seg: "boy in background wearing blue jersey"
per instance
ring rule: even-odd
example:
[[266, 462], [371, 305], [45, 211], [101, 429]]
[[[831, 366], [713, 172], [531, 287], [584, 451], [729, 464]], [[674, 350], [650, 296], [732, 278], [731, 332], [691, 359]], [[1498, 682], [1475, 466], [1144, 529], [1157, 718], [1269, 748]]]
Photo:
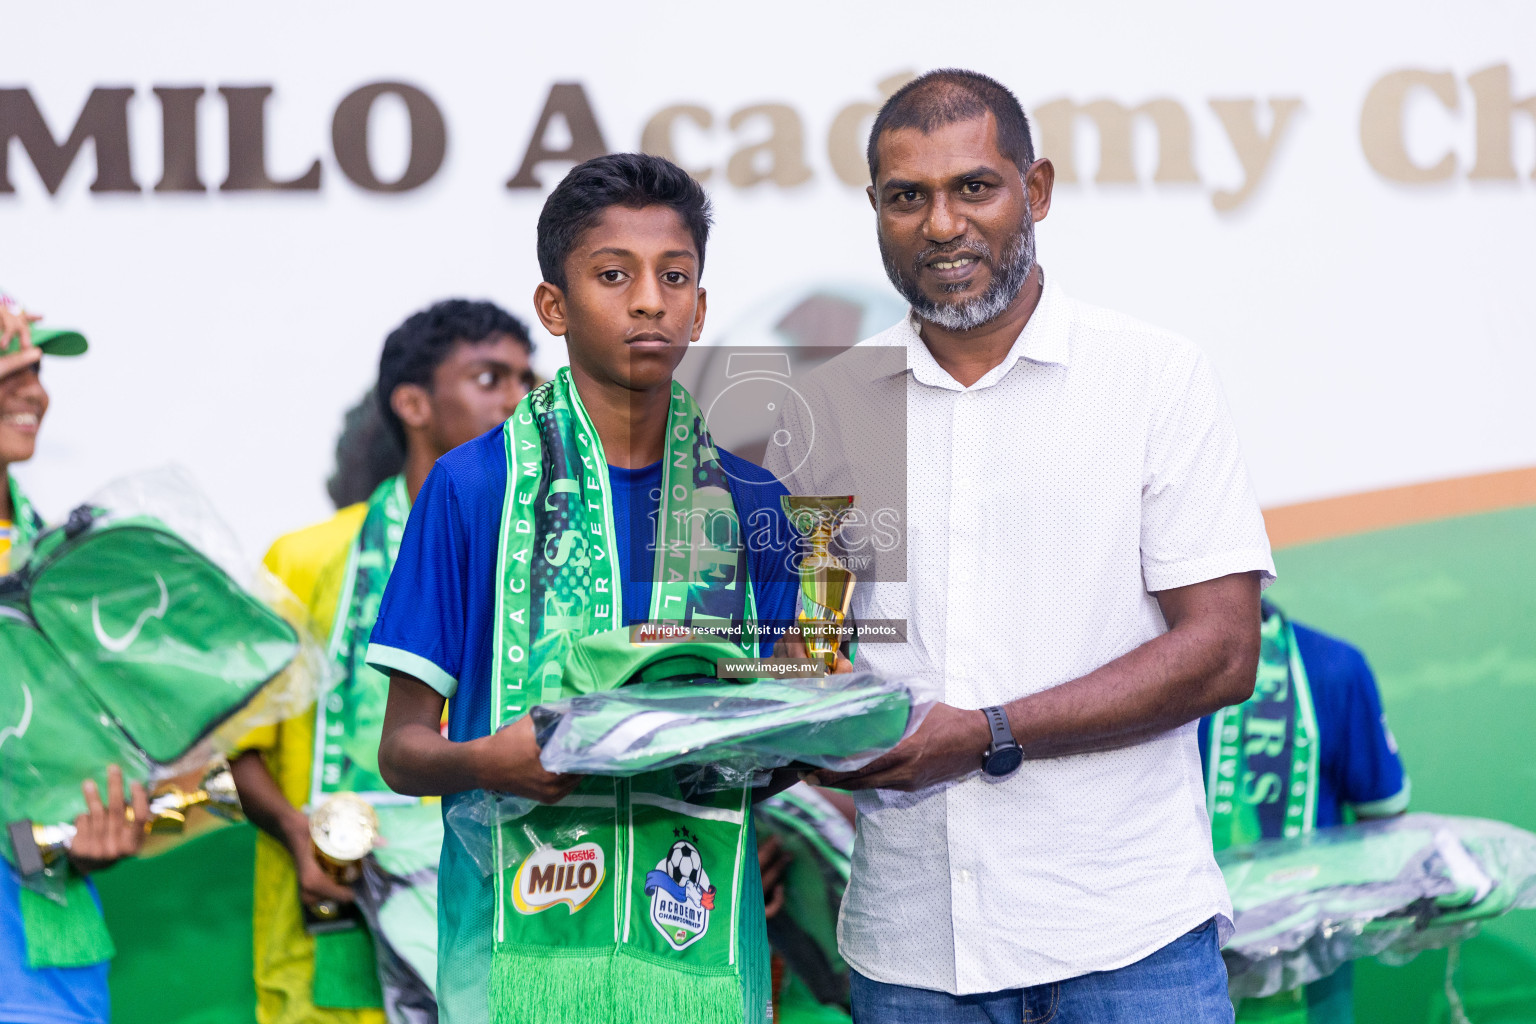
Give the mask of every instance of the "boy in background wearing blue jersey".
[[[1199, 743], [1207, 771], [1207, 797], [1216, 848], [1264, 839], [1287, 837], [1356, 820], [1390, 817], [1406, 811], [1411, 788], [1386, 720], [1375, 678], [1363, 654], [1350, 644], [1289, 620], [1276, 608], [1264, 602], [1259, 676], [1251, 699], [1199, 721]], [[1312, 984], [1263, 999], [1243, 1000], [1236, 1020], [1284, 1024], [1353, 1024], [1352, 965], [1346, 964], [1335, 973]], [[1212, 764], [1243, 762], [1233, 776], [1245, 782], [1223, 782], [1211, 772]]]

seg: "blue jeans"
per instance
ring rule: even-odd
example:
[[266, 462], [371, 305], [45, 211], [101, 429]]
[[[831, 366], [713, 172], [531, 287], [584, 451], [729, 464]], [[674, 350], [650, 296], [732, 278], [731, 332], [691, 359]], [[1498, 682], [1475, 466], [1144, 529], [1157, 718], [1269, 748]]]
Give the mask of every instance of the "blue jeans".
[[852, 1012], [855, 1024], [1133, 1024], [1231, 1024], [1235, 1015], [1227, 991], [1227, 973], [1218, 948], [1216, 925], [1212, 919], [1137, 962], [1115, 970], [1094, 973], [1029, 988], [963, 996], [872, 981], [855, 971], [851, 975]]

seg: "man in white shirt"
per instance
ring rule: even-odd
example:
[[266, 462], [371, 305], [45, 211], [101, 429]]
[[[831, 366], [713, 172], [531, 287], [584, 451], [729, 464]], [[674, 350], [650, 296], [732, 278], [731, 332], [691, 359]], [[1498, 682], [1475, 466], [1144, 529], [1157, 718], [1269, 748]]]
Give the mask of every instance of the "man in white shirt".
[[[858, 620], [907, 620], [906, 643], [861, 645], [857, 666], [894, 676], [926, 676], [944, 695], [912, 738], [864, 770], [812, 780], [855, 791], [859, 816], [853, 875], [839, 919], [840, 950], [852, 967], [856, 1022], [1231, 1022], [1219, 944], [1230, 933], [1230, 904], [1212, 852], [1195, 727], [1198, 718], [1251, 694], [1259, 647], [1259, 589], [1274, 576], [1266, 534], [1213, 369], [1188, 340], [1070, 299], [1035, 261], [1034, 225], [1050, 211], [1053, 166], [1034, 157], [1026, 117], [1007, 88], [971, 71], [938, 71], [917, 79], [888, 100], [870, 135], [871, 198], [888, 275], [913, 308], [909, 318], [797, 385], [807, 404], [787, 403], [779, 437], [816, 437], [811, 450], [771, 444], [768, 464], [795, 494], [855, 494], [864, 510], [905, 505], [905, 547], [896, 571], [866, 572], [853, 607]], [[869, 430], [868, 397], [883, 391], [906, 403], [905, 473], [891, 471], [889, 429]], [[895, 367], [869, 372], [864, 345], [905, 348]]]

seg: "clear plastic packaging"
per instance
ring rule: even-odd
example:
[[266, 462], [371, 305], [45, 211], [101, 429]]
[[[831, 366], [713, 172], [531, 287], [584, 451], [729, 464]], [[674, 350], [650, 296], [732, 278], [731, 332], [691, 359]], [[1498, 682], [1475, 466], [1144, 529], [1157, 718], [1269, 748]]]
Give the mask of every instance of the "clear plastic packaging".
[[438, 1018], [435, 991], [437, 972], [436, 936], [438, 859], [442, 842], [442, 820], [439, 806], [433, 802], [378, 808], [381, 821], [390, 839], [362, 861], [362, 876], [354, 887], [358, 905], [372, 933], [386, 1016], [390, 1024], [436, 1024]]
[[1233, 998], [1262, 997], [1325, 978], [1350, 960], [1373, 955], [1400, 964], [1425, 949], [1445, 947], [1475, 934], [1478, 922], [1517, 908], [1536, 908], [1536, 835], [1496, 820], [1414, 814], [1318, 831], [1291, 839], [1269, 840], [1221, 851], [1217, 856], [1233, 900], [1235, 932], [1224, 949]]
[[281, 616], [297, 635], [298, 649], [290, 663], [204, 741], [167, 769], [167, 774], [179, 774], [231, 753], [249, 731], [293, 718], [306, 711], [333, 682], [336, 670], [321, 639], [312, 635], [308, 610], [274, 573], [250, 558], [189, 471], [175, 464], [119, 477], [93, 494], [87, 504], [107, 511], [111, 519], [145, 516], [159, 521], [218, 567], [250, 594]]
[[886, 679], [870, 672], [858, 671], [819, 678], [726, 683], [711, 680], [674, 680], [634, 684], [607, 691], [583, 694], [534, 708], [532, 713], [542, 749], [541, 762], [548, 771], [572, 774], [622, 776], [679, 765], [708, 765], [736, 784], [767, 769], [792, 765], [848, 772], [863, 767], [915, 731], [935, 701], [917, 682]]
[[[775, 767], [852, 771], [869, 764], [916, 730], [938, 698], [931, 684], [883, 679], [871, 672], [853, 672], [820, 678], [734, 683], [705, 679], [632, 684], [613, 690], [583, 694], [536, 707], [531, 712], [543, 751], [541, 762], [548, 771], [621, 778], [671, 768], [681, 788], [699, 793], [768, 782]], [[495, 833], [539, 806], [535, 801], [510, 794], [478, 791], [456, 797], [445, 820], [485, 876], [496, 870]], [[528, 833], [528, 842], [572, 846], [582, 841], [582, 824], [573, 823], [568, 834]]]
[[[492, 876], [497, 870], [495, 839], [498, 829], [525, 816], [539, 805], [537, 801], [511, 794], [478, 790], [459, 795], [445, 814], [445, 822], [475, 863], [483, 878]], [[573, 827], [571, 834], [554, 837], [554, 846], [571, 847], [580, 842], [581, 829]]]

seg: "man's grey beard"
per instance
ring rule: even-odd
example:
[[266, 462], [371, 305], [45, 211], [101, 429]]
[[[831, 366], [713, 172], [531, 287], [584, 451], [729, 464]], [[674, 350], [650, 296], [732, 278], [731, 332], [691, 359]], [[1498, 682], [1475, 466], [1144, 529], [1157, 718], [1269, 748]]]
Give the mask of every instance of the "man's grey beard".
[[[1033, 222], [1026, 208], [1024, 226], [1011, 242], [1000, 260], [996, 260], [986, 242], [980, 239], [954, 246], [955, 250], [973, 251], [991, 264], [994, 277], [984, 294], [950, 303], [935, 302], [922, 293], [916, 279], [923, 265], [935, 257], [943, 255], [945, 247], [929, 247], [914, 260], [911, 277], [901, 272], [881, 241], [882, 256], [888, 277], [920, 318], [945, 330], [957, 332], [969, 331], [987, 324], [1003, 313], [1018, 295], [1035, 264]], [[946, 287], [965, 288], [964, 284]]]

